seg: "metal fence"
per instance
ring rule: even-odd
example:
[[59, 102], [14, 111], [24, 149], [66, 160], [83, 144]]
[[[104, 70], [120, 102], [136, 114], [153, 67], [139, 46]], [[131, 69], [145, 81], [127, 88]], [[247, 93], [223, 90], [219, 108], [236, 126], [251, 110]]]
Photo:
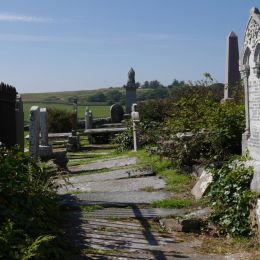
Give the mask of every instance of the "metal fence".
[[15, 145], [17, 143], [16, 130], [16, 106], [15, 108], [16, 100], [16, 95], [17, 93], [15, 88], [9, 85], [2, 83], [0, 83], [0, 142], [7, 146], [8, 147]]

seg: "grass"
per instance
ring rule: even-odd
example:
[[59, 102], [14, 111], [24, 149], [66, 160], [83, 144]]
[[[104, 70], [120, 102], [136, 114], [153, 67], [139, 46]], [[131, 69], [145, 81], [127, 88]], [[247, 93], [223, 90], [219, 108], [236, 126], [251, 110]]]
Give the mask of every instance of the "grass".
[[166, 182], [167, 188], [168, 191], [177, 192], [183, 192], [187, 190], [190, 186], [192, 182], [192, 180], [191, 176], [187, 174], [182, 172], [174, 166], [172, 162], [171, 161], [166, 159], [162, 159], [160, 156], [154, 155], [148, 155], [146, 151], [145, 150], [141, 150], [136, 153], [130, 152], [126, 153], [126, 155], [131, 156], [135, 155], [139, 158], [139, 162], [138, 165], [143, 168], [148, 168], [152, 170], [156, 175], [161, 176], [163, 177]]
[[[57, 104], [53, 103], [31, 102], [24, 102], [23, 106], [24, 112], [24, 119], [27, 123], [29, 120], [29, 114], [31, 106], [35, 105], [40, 107], [44, 107], [48, 108], [49, 107], [53, 107], [66, 110], [72, 111], [72, 105], [68, 104]], [[93, 113], [93, 115], [95, 118], [100, 117], [106, 117], [110, 116], [110, 106], [105, 106], [100, 105], [102, 106], [89, 106], [89, 108]], [[86, 106], [79, 105], [78, 108], [78, 118], [84, 118]]]
[[88, 254], [92, 255], [96, 254], [103, 255], [112, 255], [110, 254], [118, 255], [124, 253], [124, 251], [122, 250], [115, 250], [111, 249], [111, 250], [95, 248], [90, 246], [86, 247], [83, 251], [83, 253], [86, 255], [90, 255]]
[[101, 210], [104, 208], [100, 205], [83, 205], [79, 207], [81, 208], [80, 209], [85, 212], [92, 212], [97, 210]]
[[183, 208], [193, 206], [195, 202], [196, 203], [193, 199], [185, 198], [184, 199], [178, 198], [170, 198], [166, 199], [153, 202], [152, 205], [153, 207], [160, 208]]

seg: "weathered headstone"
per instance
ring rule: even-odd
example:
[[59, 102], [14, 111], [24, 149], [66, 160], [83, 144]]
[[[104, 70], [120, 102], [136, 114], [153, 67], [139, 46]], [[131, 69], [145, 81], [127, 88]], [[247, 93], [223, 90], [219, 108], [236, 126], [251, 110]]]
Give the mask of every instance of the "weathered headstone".
[[110, 111], [111, 115], [111, 119], [112, 123], [119, 123], [123, 120], [124, 116], [124, 110], [122, 106], [118, 104], [115, 104], [111, 106]]
[[73, 101], [72, 118], [72, 133], [70, 137], [69, 135], [67, 146], [67, 151], [71, 152], [75, 152], [80, 150], [80, 140], [79, 136], [77, 132], [77, 100], [75, 97]]
[[126, 86], [124, 86], [126, 89], [126, 114], [130, 114], [131, 112], [131, 110], [132, 104], [136, 103], [136, 90], [138, 87], [135, 82], [135, 72], [132, 67], [128, 73], [128, 81]]
[[34, 159], [38, 159], [39, 153], [39, 141], [40, 123], [40, 111], [38, 106], [32, 106], [30, 110], [30, 116], [29, 133], [30, 131], [29, 138], [29, 152], [32, 158], [33, 157]]
[[232, 31], [228, 36], [227, 41], [227, 48], [226, 63], [225, 80], [224, 95], [224, 99], [223, 101], [230, 99], [232, 95], [232, 90], [236, 88], [238, 85], [240, 80], [239, 65], [239, 56], [238, 39], [237, 35]]
[[191, 191], [192, 195], [197, 199], [201, 199], [204, 194], [209, 186], [212, 182], [213, 181], [213, 177], [209, 170], [204, 169], [197, 182]]
[[139, 132], [138, 125], [140, 122], [139, 112], [137, 110], [137, 104], [133, 104], [132, 106], [131, 119], [132, 117], [133, 127], [133, 137], [134, 147], [134, 151], [137, 151], [139, 144]]
[[243, 80], [245, 91], [246, 124], [245, 132], [243, 135], [243, 140], [242, 147], [244, 153], [247, 149], [251, 157], [255, 160], [260, 161], [260, 11], [256, 8], [252, 8], [250, 18], [247, 26], [244, 39], [243, 54], [240, 61], [240, 68], [241, 76]]
[[16, 116], [16, 142], [19, 146], [22, 151], [24, 150], [24, 119], [23, 104], [22, 99], [20, 95], [17, 95], [16, 98], [16, 106], [15, 110]]
[[41, 158], [50, 158], [52, 155], [52, 147], [48, 142], [48, 128], [47, 113], [47, 109], [45, 108], [41, 108], [40, 111], [40, 127], [41, 139], [41, 143], [39, 147], [39, 154]]

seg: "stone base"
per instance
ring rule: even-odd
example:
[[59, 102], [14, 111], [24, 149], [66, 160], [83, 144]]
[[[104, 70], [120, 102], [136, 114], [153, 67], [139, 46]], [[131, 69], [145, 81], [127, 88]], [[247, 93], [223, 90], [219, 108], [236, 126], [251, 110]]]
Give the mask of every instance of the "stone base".
[[224, 98], [221, 100], [221, 104], [232, 103], [234, 100], [234, 98]]
[[39, 148], [39, 154], [40, 158], [45, 159], [50, 158], [52, 157], [53, 149], [52, 151], [52, 146], [50, 145], [46, 146], [40, 145]]
[[67, 146], [67, 151], [70, 152], [76, 152], [80, 150], [80, 138], [77, 134], [76, 136], [69, 136]]

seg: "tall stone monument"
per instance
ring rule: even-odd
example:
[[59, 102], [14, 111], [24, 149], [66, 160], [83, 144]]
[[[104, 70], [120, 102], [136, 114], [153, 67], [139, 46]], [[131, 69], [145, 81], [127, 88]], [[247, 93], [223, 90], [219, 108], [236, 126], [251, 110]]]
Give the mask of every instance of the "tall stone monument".
[[229, 99], [231, 98], [232, 90], [238, 86], [240, 80], [239, 63], [239, 56], [238, 39], [237, 35], [232, 31], [228, 36], [227, 41], [227, 46], [226, 65], [225, 78], [224, 97], [224, 101]]
[[243, 81], [245, 92], [245, 96], [246, 128], [242, 138], [242, 148], [243, 152], [249, 151], [250, 156], [256, 161], [260, 161], [260, 11], [256, 8], [252, 8], [244, 37], [244, 42], [242, 55], [240, 61], [240, 69], [241, 77]]
[[126, 86], [124, 86], [126, 89], [126, 114], [131, 114], [131, 109], [133, 104], [136, 103], [136, 89], [138, 88], [135, 82], [135, 71], [131, 68], [128, 73], [128, 81]]

